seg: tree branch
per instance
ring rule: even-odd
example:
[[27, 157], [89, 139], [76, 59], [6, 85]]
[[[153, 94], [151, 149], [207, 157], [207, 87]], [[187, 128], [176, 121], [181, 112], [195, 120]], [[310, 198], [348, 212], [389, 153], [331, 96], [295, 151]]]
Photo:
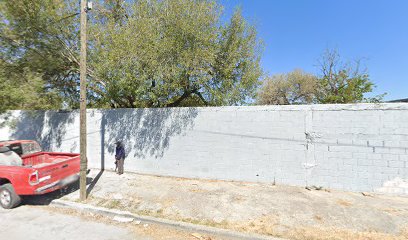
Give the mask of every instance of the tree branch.
[[197, 95], [205, 105], [205, 106], [209, 106], [210, 105], [207, 100], [204, 100], [206, 99], [202, 96], [201, 92], [200, 92], [196, 90], [194, 90], [193, 93]]
[[166, 105], [166, 107], [175, 107], [179, 106], [180, 103], [191, 95], [191, 92], [190, 91], [186, 91], [182, 94], [184, 95], [182, 95], [175, 101]]

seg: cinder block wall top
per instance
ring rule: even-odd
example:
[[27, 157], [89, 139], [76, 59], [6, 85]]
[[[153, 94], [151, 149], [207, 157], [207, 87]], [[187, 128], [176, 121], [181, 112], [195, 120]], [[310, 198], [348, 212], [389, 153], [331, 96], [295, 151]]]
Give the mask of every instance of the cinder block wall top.
[[[189, 108], [88, 110], [88, 158], [90, 167], [110, 169], [114, 168], [114, 143], [118, 140], [124, 142], [127, 153], [124, 170], [142, 173], [197, 178], [268, 182], [301, 186], [312, 185], [352, 191], [370, 191], [402, 195], [408, 195], [408, 104], [402, 103], [379, 104], [311, 105]], [[15, 123], [13, 128], [6, 127], [0, 130], [1, 138], [34, 139], [40, 142], [44, 148], [54, 151], [79, 152], [79, 115], [77, 111], [69, 112], [43, 111], [31, 112], [14, 111]]]

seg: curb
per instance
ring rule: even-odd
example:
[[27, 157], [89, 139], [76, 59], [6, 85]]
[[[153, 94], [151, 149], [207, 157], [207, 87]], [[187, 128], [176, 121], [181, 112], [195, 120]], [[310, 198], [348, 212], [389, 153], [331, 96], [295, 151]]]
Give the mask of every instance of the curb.
[[127, 211], [122, 211], [118, 210], [92, 206], [87, 204], [79, 203], [56, 199], [49, 204], [52, 206], [67, 208], [76, 210], [84, 212], [90, 212], [110, 217], [119, 217], [132, 218], [139, 221], [152, 224], [156, 224], [164, 226], [173, 227], [185, 230], [190, 231], [198, 232], [203, 234], [216, 235], [229, 238], [243, 240], [285, 240], [280, 238], [266, 236], [258, 234], [252, 234], [242, 233], [230, 230], [195, 224], [183, 222], [176, 221], [148, 216], [144, 216], [131, 213]]

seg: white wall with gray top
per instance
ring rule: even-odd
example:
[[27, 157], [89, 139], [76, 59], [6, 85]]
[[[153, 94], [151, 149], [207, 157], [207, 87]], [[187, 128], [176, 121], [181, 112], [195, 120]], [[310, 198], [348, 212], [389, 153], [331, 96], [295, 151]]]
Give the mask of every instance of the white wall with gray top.
[[[125, 170], [141, 173], [196, 178], [219, 179], [245, 181], [257, 181], [301, 186], [314, 185], [329, 188], [356, 191], [369, 191], [403, 195], [408, 195], [408, 104], [400, 103], [379, 104], [274, 106], [192, 108], [143, 109], [88, 110], [88, 154], [89, 166], [93, 168], [114, 168], [114, 141], [121, 140], [125, 143], [127, 154], [125, 162]], [[0, 138], [27, 139], [36, 139], [47, 149], [54, 151], [79, 152], [79, 112], [26, 112], [14, 111], [14, 128], [0, 128]]]

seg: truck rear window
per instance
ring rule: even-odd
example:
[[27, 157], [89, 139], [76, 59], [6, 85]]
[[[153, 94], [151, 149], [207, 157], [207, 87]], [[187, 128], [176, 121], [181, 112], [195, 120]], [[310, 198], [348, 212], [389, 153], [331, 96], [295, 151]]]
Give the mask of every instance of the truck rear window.
[[11, 144], [8, 146], [10, 150], [14, 151], [16, 153], [20, 156], [23, 154], [23, 151], [20, 143], [15, 143], [17, 144]]
[[38, 143], [34, 142], [29, 142], [31, 143], [23, 143], [22, 146], [22, 151], [24, 155], [40, 152], [42, 151], [41, 148]]

